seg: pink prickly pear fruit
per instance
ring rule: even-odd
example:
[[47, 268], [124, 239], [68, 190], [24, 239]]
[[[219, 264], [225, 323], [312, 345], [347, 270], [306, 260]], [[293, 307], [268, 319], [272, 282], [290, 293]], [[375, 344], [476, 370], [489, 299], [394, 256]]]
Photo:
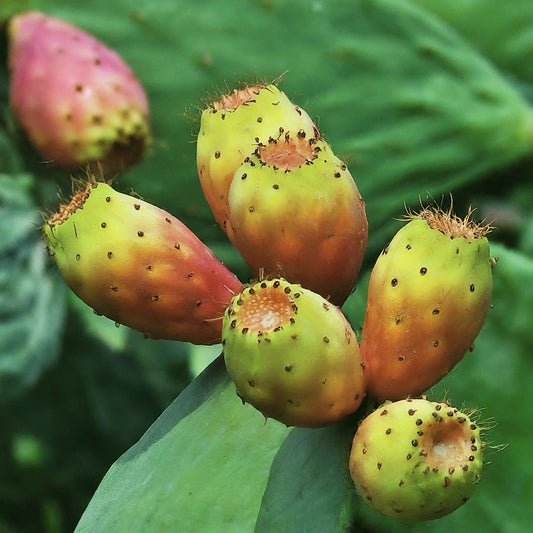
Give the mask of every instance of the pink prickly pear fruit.
[[364, 202], [346, 165], [337, 157], [325, 141], [306, 136], [303, 131], [295, 135], [287, 134], [276, 140], [271, 138], [266, 145], [260, 144], [252, 155], [246, 158], [235, 174], [228, 196], [231, 227], [230, 239], [257, 275], [262, 271], [268, 276], [281, 277], [318, 293], [338, 306], [342, 305], [353, 289], [358, 276], [368, 240], [368, 228]]
[[416, 522], [440, 518], [456, 510], [471, 498], [480, 479], [483, 465], [483, 445], [480, 435], [480, 428], [470, 415], [460, 411], [446, 402], [433, 402], [420, 398], [385, 403], [365, 418], [360, 424], [354, 437], [349, 460], [349, 468], [351, 476], [359, 493], [365, 502], [380, 513], [404, 522]]
[[227, 234], [231, 230], [228, 224], [228, 192], [235, 173], [245, 158], [253, 152], [258, 143], [266, 143], [270, 137], [274, 138], [287, 132], [303, 132], [309, 137], [316, 136], [316, 126], [307, 113], [290, 101], [286, 94], [272, 84], [259, 83], [234, 90], [213, 103], [202, 111], [200, 128], [197, 139], [197, 164], [200, 182], [207, 201], [217, 221]]
[[109, 184], [92, 182], [81, 189], [70, 202], [48, 218], [42, 229], [50, 253], [67, 283], [74, 293], [97, 312], [117, 322], [143, 332], [147, 337], [187, 341], [198, 344], [220, 343], [223, 313], [234, 295], [242, 290], [242, 284], [186, 226], [167, 212], [135, 197], [117, 192]]
[[400, 399], [410, 396], [418, 396], [446, 375], [470, 349], [484, 322], [490, 305], [492, 289], [492, 268], [493, 264], [486, 235], [490, 228], [474, 223], [470, 218], [470, 213], [463, 219], [439, 209], [424, 209], [401, 228], [378, 258], [373, 269], [369, 283], [367, 307], [361, 339], [361, 350], [368, 378], [368, 395], [379, 401]]
[[222, 340], [226, 367], [235, 384], [237, 393], [244, 403], [249, 403], [267, 417], [273, 418], [289, 426], [320, 427], [336, 422], [357, 410], [365, 395], [364, 374], [356, 335], [340, 309], [313, 292], [282, 279], [258, 281], [234, 297], [224, 316]]
[[128, 66], [118, 54], [81, 29], [66, 22], [31, 10], [15, 16], [10, 20], [8, 58], [11, 75], [10, 88], [10, 104], [19, 123], [42, 158], [60, 167], [72, 170], [89, 168], [93, 170], [102, 168], [104, 176], [111, 177], [130, 168], [141, 158], [149, 141], [149, 105], [143, 88]]

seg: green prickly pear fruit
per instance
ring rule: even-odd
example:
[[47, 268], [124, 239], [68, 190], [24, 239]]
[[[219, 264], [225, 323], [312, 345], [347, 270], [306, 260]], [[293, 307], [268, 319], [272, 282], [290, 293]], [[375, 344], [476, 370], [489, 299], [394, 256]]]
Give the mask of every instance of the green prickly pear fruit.
[[463, 219], [439, 209], [424, 209], [401, 228], [378, 258], [373, 269], [369, 283], [367, 308], [361, 339], [361, 350], [367, 375], [367, 394], [378, 401], [403, 399], [408, 396], [418, 396], [442, 378], [459, 362], [472, 346], [485, 320], [491, 302], [493, 260], [490, 256], [489, 244], [486, 235], [490, 228], [474, 223], [470, 218], [470, 213]]
[[80, 28], [61, 20], [36, 11], [28, 11], [14, 16], [9, 23], [10, 104], [18, 121], [42, 158], [55, 165], [72, 170], [88, 167], [94, 170], [101, 169], [105, 176], [112, 177], [134, 165], [143, 155], [149, 142], [149, 105], [144, 89], [129, 67], [117, 53]]
[[446, 402], [433, 402], [420, 398], [385, 403], [361, 422], [354, 437], [349, 460], [350, 474], [361, 497], [373, 508], [383, 514], [401, 521], [412, 522], [436, 519], [452, 512], [470, 499], [480, 479], [483, 463], [482, 455], [484, 446], [480, 438], [480, 428], [468, 415], [451, 406]]
[[266, 143], [270, 137], [275, 138], [289, 131], [296, 133], [302, 131], [309, 137], [316, 136], [316, 126], [307, 113], [291, 102], [285, 93], [272, 84], [260, 83], [235, 90], [213, 102], [202, 111], [200, 128], [197, 139], [197, 165], [200, 182], [207, 201], [217, 221], [227, 234], [230, 230], [228, 223], [228, 211], [227, 200], [229, 189], [235, 173], [245, 158], [253, 152], [258, 143]]
[[294, 135], [288, 133], [278, 140], [270, 139], [266, 145], [260, 144], [252, 155], [247, 157], [236, 173], [229, 191], [229, 209], [232, 232], [229, 237], [257, 276], [263, 271], [267, 276], [282, 277], [320, 294], [336, 305], [342, 305], [353, 289], [360, 269], [368, 239], [368, 228], [364, 202], [346, 165], [337, 157], [325, 141], [308, 137], [302, 132]]
[[70, 202], [48, 218], [42, 229], [50, 253], [67, 283], [74, 293], [97, 312], [115, 321], [140, 331], [150, 338], [172, 339], [210, 345], [221, 341], [222, 315], [234, 295], [242, 290], [242, 284], [184, 224], [165, 211], [135, 197], [117, 192], [109, 184], [94, 181], [85, 185]]
[[364, 375], [356, 335], [340, 309], [313, 292], [282, 279], [259, 281], [234, 297], [224, 316], [222, 338], [224, 358], [228, 372], [235, 384], [237, 393], [243, 402], [248, 402], [266, 416], [276, 419], [289, 426], [320, 427], [337, 421], [356, 411], [364, 398]]

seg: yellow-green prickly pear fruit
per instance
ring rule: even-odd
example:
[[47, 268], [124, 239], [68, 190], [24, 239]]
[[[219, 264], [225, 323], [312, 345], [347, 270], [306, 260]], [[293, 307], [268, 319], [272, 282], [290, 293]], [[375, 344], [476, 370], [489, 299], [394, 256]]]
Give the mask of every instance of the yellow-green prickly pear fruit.
[[380, 513], [404, 522], [426, 521], [443, 517], [458, 508], [470, 499], [480, 479], [483, 464], [482, 451], [484, 446], [480, 439], [480, 428], [468, 415], [445, 402], [434, 402], [421, 398], [385, 403], [369, 415], [360, 423], [353, 441], [349, 462], [350, 473], [358, 491], [365, 502]]
[[148, 337], [187, 341], [199, 344], [212, 344], [221, 341], [222, 315], [234, 295], [242, 290], [242, 284], [183, 223], [165, 211], [135, 197], [117, 192], [109, 184], [92, 181], [75, 194], [70, 202], [48, 218], [42, 229], [50, 253], [70, 288], [99, 314], [144, 333]]
[[304, 132], [309, 138], [318, 136], [315, 124], [306, 112], [291, 102], [285, 93], [272, 84], [259, 83], [234, 90], [208, 106], [202, 111], [200, 128], [197, 139], [197, 165], [200, 182], [207, 201], [218, 223], [228, 234], [228, 214], [227, 199], [230, 186], [236, 171], [246, 157], [250, 155], [259, 143], [267, 143], [269, 138], [277, 138], [289, 131], [293, 133]]
[[238, 396], [268, 417], [276, 419], [289, 426], [322, 427], [344, 418], [358, 409], [365, 395], [363, 369], [356, 335], [339, 308], [333, 305], [317, 294], [281, 279], [259, 281], [234, 297], [224, 316], [222, 339], [225, 363], [229, 374], [234, 381]]
[[378, 258], [373, 269], [369, 283], [367, 308], [361, 339], [361, 350], [367, 375], [367, 394], [378, 401], [401, 399], [410, 396], [418, 396], [446, 375], [470, 349], [485, 320], [491, 302], [493, 260], [490, 255], [489, 243], [486, 237], [489, 227], [474, 223], [470, 218], [470, 213], [463, 219], [442, 209], [423, 209], [419, 214], [413, 215], [405, 226], [401, 228]]
[[260, 144], [253, 155], [248, 156], [235, 174], [229, 193], [229, 209], [231, 228], [230, 239], [258, 277], [262, 271], [268, 277], [282, 277], [318, 293], [336, 305], [341, 306], [354, 288], [367, 245], [368, 227], [364, 202], [347, 167], [333, 152], [330, 146], [323, 140], [307, 137], [303, 131], [296, 134], [287, 133], [280, 139], [270, 139], [266, 145]]

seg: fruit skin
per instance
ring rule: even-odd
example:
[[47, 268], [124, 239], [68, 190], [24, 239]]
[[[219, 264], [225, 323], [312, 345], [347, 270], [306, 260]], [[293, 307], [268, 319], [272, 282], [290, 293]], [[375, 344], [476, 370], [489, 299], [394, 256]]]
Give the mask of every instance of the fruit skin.
[[36, 11], [28, 11], [15, 16], [9, 21], [9, 32], [10, 104], [18, 121], [43, 159], [63, 168], [74, 170], [88, 167], [93, 170], [101, 168], [104, 176], [111, 177], [128, 169], [141, 158], [149, 141], [149, 106], [144, 89], [129, 67], [118, 54], [78, 27]]
[[353, 441], [349, 462], [350, 473], [360, 495], [371, 507], [385, 515], [406, 522], [424, 521], [442, 517], [464, 504], [472, 495], [480, 479], [483, 463], [483, 445], [480, 439], [480, 428], [468, 415], [451, 406], [446, 402], [433, 402], [420, 398], [385, 403], [369, 415], [360, 423]]
[[167, 212], [135, 197], [117, 192], [107, 183], [91, 182], [74, 196], [70, 203], [48, 219], [42, 229], [50, 253], [70, 288], [99, 314], [144, 333], [147, 337], [187, 341], [198, 344], [220, 343], [223, 312], [233, 296], [242, 290], [242, 284], [186, 226]]
[[237, 393], [243, 402], [248, 402], [267, 417], [275, 418], [288, 426], [319, 427], [333, 423], [356, 411], [364, 398], [364, 374], [356, 335], [340, 310], [315, 293], [280, 278], [259, 282], [247, 288], [233, 299], [224, 316], [222, 337], [224, 358], [227, 370], [235, 384]]
[[[446, 375], [463, 357], [471, 347], [485, 320], [490, 304], [492, 289], [492, 261], [485, 228], [438, 210], [424, 210], [400, 229], [378, 258], [373, 269], [369, 283], [367, 307], [361, 339], [361, 350], [367, 375], [368, 395], [378, 401], [403, 399], [408, 396], [418, 396]], [[441, 224], [441, 229], [431, 228], [430, 223]]]
[[[229, 208], [232, 231], [229, 238], [258, 277], [261, 272], [273, 277], [282, 277], [320, 294], [336, 305], [341, 306], [354, 288], [368, 241], [368, 226], [363, 199], [347, 167], [334, 153], [326, 141], [287, 134], [284, 138], [270, 141], [266, 147], [260, 146], [237, 170], [229, 191]], [[306, 143], [313, 155], [294, 168], [284, 168], [281, 164], [265, 163], [261, 148], [282, 157], [285, 149], [298, 143]]]
[[306, 112], [291, 102], [285, 93], [273, 84], [258, 83], [232, 92], [205, 108], [201, 115], [201, 122], [197, 140], [197, 165], [200, 182], [207, 201], [218, 223], [226, 233], [231, 231], [228, 222], [228, 211], [227, 200], [229, 189], [235, 173], [246, 157], [252, 154], [258, 143], [267, 143], [269, 138], [276, 138], [289, 131], [296, 133], [302, 130], [309, 138], [318, 135], [315, 124]]

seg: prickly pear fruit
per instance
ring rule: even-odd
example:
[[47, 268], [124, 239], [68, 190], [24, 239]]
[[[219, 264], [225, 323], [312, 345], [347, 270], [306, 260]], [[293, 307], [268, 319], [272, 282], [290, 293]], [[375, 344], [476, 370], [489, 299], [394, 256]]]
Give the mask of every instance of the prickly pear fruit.
[[224, 314], [222, 340], [225, 363], [229, 374], [235, 383], [237, 393], [243, 402], [248, 402], [266, 416], [274, 418], [289, 426], [320, 427], [337, 421], [356, 411], [364, 397], [364, 376], [357, 338], [341, 310], [313, 292], [282, 279], [259, 281], [235, 296]]
[[137, 162], [145, 151], [149, 138], [149, 108], [146, 95], [140, 83], [119, 55], [89, 34], [66, 22], [35, 11], [30, 11], [14, 16], [9, 23], [10, 104], [17, 119], [40, 155], [47, 161], [64, 168], [73, 169], [101, 167], [105, 176], [113, 177], [116, 173], [124, 171]]
[[369, 283], [367, 308], [361, 339], [361, 350], [367, 374], [368, 395], [380, 401], [393, 400], [419, 395], [447, 374], [463, 357], [472, 345], [484, 322], [490, 305], [492, 286], [492, 261], [486, 235], [490, 228], [474, 223], [468, 214], [464, 220], [448, 212], [429, 208], [423, 210], [402, 227], [377, 259]]
[[446, 516], [470, 499], [481, 476], [483, 462], [482, 455], [484, 446], [480, 439], [480, 428], [468, 415], [444, 402], [432, 402], [425, 399], [408, 399], [384, 404], [365, 418], [358, 427], [353, 441], [349, 462], [350, 473], [360, 495], [371, 507], [385, 515], [407, 522], [430, 520]]
[[224, 310], [234, 295], [242, 290], [242, 284], [186, 226], [167, 212], [135, 197], [117, 192], [107, 183], [91, 182], [80, 190], [67, 205], [48, 218], [43, 227], [44, 236], [50, 253], [71, 289], [98, 313], [142, 332], [149, 337], [187, 341], [199, 344], [209, 344], [220, 342]]
[[231, 227], [230, 239], [257, 276], [261, 272], [273, 277], [282, 277], [320, 294], [336, 305], [342, 305], [355, 285], [368, 240], [368, 227], [363, 200], [347, 167], [334, 153], [325, 141], [308, 137], [303, 132], [293, 135], [288, 133], [278, 140], [270, 139], [267, 145], [259, 144], [254, 154], [246, 158], [235, 174], [228, 196]]
[[234, 90], [211, 104], [202, 111], [200, 128], [197, 140], [197, 165], [200, 182], [207, 201], [218, 223], [228, 234], [228, 216], [227, 197], [234, 174], [245, 158], [253, 152], [258, 142], [266, 143], [270, 137], [276, 138], [288, 131], [296, 133], [302, 131], [309, 137], [316, 136], [316, 126], [308, 114], [290, 101], [286, 95], [273, 84], [259, 83]]

